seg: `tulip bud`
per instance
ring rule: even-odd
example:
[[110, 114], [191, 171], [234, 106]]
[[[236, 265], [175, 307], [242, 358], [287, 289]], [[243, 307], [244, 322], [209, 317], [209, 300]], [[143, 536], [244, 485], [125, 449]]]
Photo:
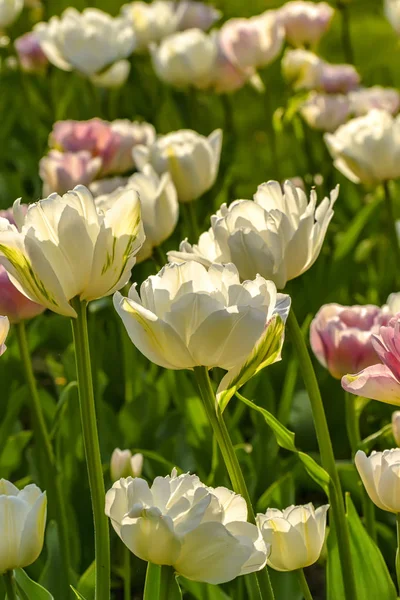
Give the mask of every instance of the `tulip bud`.
[[350, 114], [350, 103], [347, 97], [343, 95], [335, 95], [312, 93], [300, 107], [300, 112], [305, 121], [311, 128], [328, 132], [334, 131], [341, 125], [346, 122]]
[[24, 0], [0, 0], [0, 29], [3, 29], [11, 25], [19, 16], [23, 8]]
[[227, 582], [240, 575], [260, 570], [264, 567], [269, 550], [256, 526], [247, 522], [247, 505], [242, 497], [223, 487], [211, 488], [204, 485], [196, 475], [184, 474], [178, 476], [175, 468], [170, 476], [156, 478], [150, 488], [145, 480], [137, 478], [119, 479], [107, 493], [105, 511], [115, 531], [132, 553], [144, 560], [161, 565], [171, 565], [177, 573], [191, 580], [215, 584]]
[[356, 454], [355, 459], [355, 464], [367, 492], [370, 498], [375, 505], [382, 510], [394, 513], [400, 513], [400, 496], [398, 492], [399, 487], [400, 467], [400, 447], [382, 452], [375, 452], [374, 450], [368, 458], [364, 452], [359, 450]]
[[180, 130], [158, 138], [151, 147], [136, 146], [133, 151], [133, 155], [138, 168], [142, 170], [145, 164], [150, 163], [159, 175], [169, 171], [178, 194], [178, 200], [183, 203], [192, 201], [198, 198], [212, 187], [217, 177], [222, 143], [222, 131], [218, 128], [207, 137], [203, 136], [192, 130]]
[[391, 315], [395, 315], [399, 313], [400, 313], [400, 292], [396, 292], [389, 295], [387, 299], [386, 304], [382, 308], [387, 310]]
[[267, 560], [267, 564], [274, 569], [280, 571], [291, 571], [304, 568], [313, 564], [318, 560], [325, 540], [326, 516], [329, 505], [324, 505], [315, 510], [311, 503], [303, 506], [291, 506], [283, 511], [276, 509], [268, 509], [265, 514], [258, 514], [256, 521], [266, 543], [271, 545], [271, 552]]
[[400, 447], [400, 411], [394, 411], [392, 414], [392, 431], [394, 439], [398, 447]]
[[384, 0], [384, 9], [385, 15], [391, 25], [397, 34], [400, 35], [400, 0]]
[[55, 192], [61, 194], [73, 189], [77, 184], [87, 185], [91, 183], [99, 173], [102, 165], [101, 157], [93, 158], [88, 151], [82, 151], [74, 153], [63, 153], [56, 150], [51, 150], [48, 155], [41, 159], [39, 165], [39, 173], [43, 183], [43, 194], [48, 195]]
[[0, 484], [0, 521], [2, 525], [2, 531], [0, 541], [0, 574], [14, 569], [27, 567], [39, 557], [43, 547], [46, 519], [47, 503], [46, 492], [42, 493], [36, 485], [31, 484], [20, 490], [8, 481], [1, 479]]
[[23, 71], [31, 73], [39, 73], [44, 72], [49, 62], [41, 47], [38, 37], [34, 32], [29, 32], [15, 40], [14, 44], [18, 55], [19, 62]]
[[5, 341], [9, 331], [9, 326], [10, 326], [8, 317], [4, 316], [0, 316], [0, 356], [5, 352], [7, 348], [5, 344]]
[[112, 454], [110, 464], [110, 475], [113, 482], [125, 477], [140, 477], [143, 465], [143, 455], [139, 453], [133, 455], [129, 449], [123, 450], [116, 448]]
[[400, 145], [398, 141], [400, 137], [400, 116], [394, 118], [386, 111], [374, 109], [364, 116], [355, 118], [338, 128], [334, 134], [325, 134], [325, 140], [329, 151], [334, 161], [335, 167], [344, 174], [347, 178], [356, 183], [363, 183], [376, 186], [384, 181], [400, 177]]
[[316, 46], [322, 37], [329, 29], [334, 13], [334, 9], [325, 2], [316, 3], [312, 2], [294, 0], [290, 2], [285, 3], [282, 8], [278, 10], [278, 16], [285, 29], [286, 38], [290, 44], [297, 47], [302, 46]]
[[214, 7], [199, 1], [193, 0], [182, 0], [176, 3], [176, 12], [179, 16], [178, 25], [178, 29], [182, 31], [188, 29], [197, 28], [203, 30], [209, 29], [215, 22], [221, 18], [222, 13]]

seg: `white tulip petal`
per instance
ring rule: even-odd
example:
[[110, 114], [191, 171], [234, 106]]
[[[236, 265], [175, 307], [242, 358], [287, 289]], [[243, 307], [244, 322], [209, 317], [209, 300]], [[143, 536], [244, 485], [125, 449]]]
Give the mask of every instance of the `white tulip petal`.
[[[19, 565], [27, 566], [33, 563], [39, 556], [43, 547], [47, 510], [47, 502], [46, 493], [41, 493], [34, 503], [31, 502], [37, 495], [36, 490], [31, 490], [29, 502], [30, 509], [26, 517], [21, 536], [21, 543], [19, 548], [18, 561]], [[24, 497], [23, 491], [18, 498]]]
[[173, 565], [181, 549], [181, 541], [174, 535], [172, 521], [169, 517], [165, 516], [156, 517], [149, 515], [135, 519], [125, 519], [121, 527], [120, 535], [122, 540], [131, 552], [143, 560], [156, 564], [167, 565]]

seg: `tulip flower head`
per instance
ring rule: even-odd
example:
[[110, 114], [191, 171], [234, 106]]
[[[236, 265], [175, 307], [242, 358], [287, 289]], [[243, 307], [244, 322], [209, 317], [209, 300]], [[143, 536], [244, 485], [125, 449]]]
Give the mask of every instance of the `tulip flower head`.
[[303, 506], [291, 506], [283, 511], [276, 509], [268, 509], [265, 514], [257, 514], [257, 524], [267, 545], [271, 545], [271, 552], [266, 563], [274, 569], [280, 571], [291, 571], [304, 568], [313, 564], [318, 560], [325, 540], [326, 522], [326, 516], [329, 505], [322, 506], [315, 510], [311, 503]]
[[265, 566], [268, 550], [257, 527], [247, 522], [247, 505], [242, 497], [223, 487], [211, 488], [202, 484], [197, 476], [188, 474], [178, 475], [175, 468], [170, 476], [156, 478], [150, 488], [145, 480], [138, 478], [119, 479], [106, 494], [106, 512], [115, 531], [132, 553], [143, 560], [162, 565], [172, 565], [177, 573], [191, 580], [216, 584], [227, 582], [241, 575], [260, 570]]
[[319, 42], [322, 37], [329, 29], [334, 13], [334, 9], [325, 2], [316, 3], [307, 1], [298, 0], [294, 0], [284, 4], [278, 12], [279, 19], [284, 26], [286, 38], [290, 44], [296, 47], [307, 46], [315, 47]]
[[62, 194], [80, 184], [88, 186], [99, 174], [102, 166], [102, 162], [100, 157], [92, 157], [90, 153], [86, 151], [61, 153], [57, 150], [51, 150], [48, 154], [39, 161], [39, 173], [43, 183], [43, 194], [48, 195], [54, 192]]
[[347, 391], [353, 394], [376, 400], [391, 404], [400, 405], [400, 318], [398, 316], [391, 319], [388, 325], [380, 327], [379, 335], [374, 334], [372, 337], [372, 344], [377, 354], [378, 359], [381, 363], [370, 366], [355, 374], [346, 375], [342, 379], [342, 387]]
[[20, 65], [22, 70], [29, 73], [39, 73], [44, 72], [49, 62], [41, 47], [40, 42], [35, 32], [28, 32], [15, 40], [14, 44], [18, 57]]
[[10, 325], [9, 320], [7, 316], [0, 316], [0, 357], [6, 351], [7, 347], [5, 344], [5, 341], [7, 337], [9, 330]]
[[374, 109], [364, 116], [355, 118], [338, 128], [334, 134], [325, 134], [325, 140], [329, 151], [334, 161], [335, 167], [354, 183], [363, 183], [369, 185], [377, 185], [383, 182], [400, 177], [400, 116], [393, 118], [387, 111]]
[[384, 9], [385, 15], [391, 25], [396, 33], [400, 36], [400, 0], [384, 0]]
[[119, 198], [112, 207], [104, 213], [97, 210], [92, 195], [84, 186], [78, 186], [64, 195], [52, 194], [47, 198], [29, 206], [26, 212], [22, 210], [18, 199], [14, 204], [14, 218], [17, 226], [10, 224], [8, 220], [0, 217], [0, 262], [6, 269], [14, 285], [30, 299], [62, 315], [76, 317], [76, 313], [71, 304], [71, 300], [78, 296], [83, 301], [88, 301], [111, 294], [127, 283], [138, 252], [144, 240], [143, 227], [140, 216], [140, 201], [135, 190], [122, 190]]
[[358, 306], [344, 306], [334, 303], [323, 305], [313, 320], [310, 329], [310, 341], [313, 352], [321, 364], [328, 369], [332, 376], [339, 379], [344, 375], [350, 372], [355, 372], [377, 363], [378, 357], [372, 342], [372, 335], [379, 332], [379, 327], [385, 319], [381, 309], [377, 306], [372, 305]]
[[392, 431], [395, 442], [398, 447], [400, 447], [400, 411], [394, 411], [392, 414]]
[[0, 548], [0, 574], [19, 568], [27, 567], [38, 558], [43, 548], [46, 519], [47, 502], [46, 493], [41, 491], [36, 485], [31, 484], [20, 490], [7, 480], [0, 479], [0, 521], [1, 525]]
[[110, 473], [112, 481], [116, 481], [124, 477], [140, 477], [142, 472], [143, 462], [143, 455], [139, 453], [133, 455], [129, 449], [123, 450], [116, 448], [112, 454], [110, 464]]
[[90, 79], [93, 84], [101, 88], [118, 88], [125, 84], [128, 78], [130, 70], [130, 62], [125, 59], [113, 63], [106, 71], [102, 71], [101, 73], [92, 75]]
[[166, 37], [174, 33], [178, 30], [180, 18], [180, 14], [176, 12], [175, 2], [160, 0], [155, 0], [150, 3], [140, 1], [136, 1], [122, 6], [121, 11], [122, 17], [131, 23], [134, 32], [135, 40], [135, 50], [139, 52], [146, 51], [151, 43], [158, 43]]
[[178, 26], [178, 30], [184, 31], [183, 30], [195, 28], [204, 30], [208, 30], [214, 23], [220, 19], [222, 15], [221, 11], [210, 5], [196, 0], [181, 0], [175, 4], [177, 13], [179, 17]]
[[40, 23], [35, 26], [34, 30], [40, 40], [41, 46], [49, 61], [57, 67], [65, 71], [76, 70], [89, 77], [99, 73], [116, 62], [129, 56], [133, 52], [135, 41], [134, 32], [128, 20], [120, 17], [114, 18], [108, 14], [96, 8], [86, 8], [80, 14], [74, 7], [69, 7], [63, 13], [61, 17], [53, 16], [48, 23]]
[[143, 169], [145, 165], [149, 163], [159, 175], [169, 172], [178, 194], [178, 200], [183, 203], [192, 201], [198, 198], [211, 188], [215, 182], [218, 172], [222, 142], [222, 131], [218, 128], [207, 137], [203, 136], [192, 130], [181, 130], [159, 137], [151, 146], [136, 146], [133, 151], [134, 160], [139, 169]]
[[[157, 175], [151, 165], [147, 164], [143, 167], [143, 172], [134, 173], [129, 179], [124, 189], [133, 188], [139, 195], [141, 207], [141, 213], [145, 235], [145, 241], [137, 256], [137, 261], [141, 262], [151, 256], [154, 247], [158, 246], [172, 234], [177, 224], [179, 215], [179, 207], [176, 190], [169, 173], [164, 173], [161, 177]], [[98, 208], [104, 211], [112, 207], [115, 201], [119, 199], [121, 188], [107, 194], [98, 196], [95, 201]]]
[[396, 89], [390, 88], [386, 88], [379, 86], [374, 86], [369, 88], [360, 88], [350, 92], [348, 97], [351, 107], [352, 114], [357, 117], [365, 115], [370, 111], [374, 109], [384, 110], [393, 115], [398, 114], [400, 107], [400, 94]]
[[375, 452], [374, 450], [368, 458], [364, 452], [359, 450], [356, 454], [355, 459], [355, 464], [367, 492], [370, 498], [375, 505], [382, 510], [394, 513], [400, 513], [400, 447], [382, 452]]
[[255, 278], [257, 274], [273, 281], [279, 289], [283, 289], [287, 281], [299, 276], [311, 267], [319, 255], [329, 223], [333, 215], [333, 206], [338, 194], [338, 187], [330, 193], [330, 199], [324, 198], [317, 209], [317, 193], [312, 189], [309, 203], [304, 190], [295, 187], [290, 181], [285, 182], [283, 191], [279, 182], [271, 181], [259, 186], [253, 200], [237, 200], [229, 206], [223, 204], [218, 212], [211, 217], [211, 228], [200, 236], [198, 244], [192, 246], [185, 240], [180, 245], [179, 252], [168, 252], [169, 260], [194, 260], [206, 265], [230, 262], [235, 264], [242, 280]]
[[350, 103], [347, 97], [341, 94], [323, 94], [312, 92], [300, 108], [300, 112], [305, 121], [311, 128], [327, 132], [333, 132], [341, 125], [346, 122], [350, 115]]
[[11, 25], [19, 16], [23, 8], [24, 4], [24, 0], [0, 0], [0, 29], [3, 29]]

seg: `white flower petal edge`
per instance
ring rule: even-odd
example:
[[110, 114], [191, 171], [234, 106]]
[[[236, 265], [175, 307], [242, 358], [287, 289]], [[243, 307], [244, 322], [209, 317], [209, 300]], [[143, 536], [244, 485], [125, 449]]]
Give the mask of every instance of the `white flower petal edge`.
[[7, 337], [9, 331], [10, 325], [8, 317], [4, 316], [0, 316], [0, 356], [6, 351], [7, 347], [5, 344], [5, 341]]

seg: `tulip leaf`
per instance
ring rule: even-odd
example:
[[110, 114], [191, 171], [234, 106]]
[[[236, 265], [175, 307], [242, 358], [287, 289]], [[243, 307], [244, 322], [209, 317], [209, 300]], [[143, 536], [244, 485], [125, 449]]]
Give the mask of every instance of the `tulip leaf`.
[[284, 323], [282, 319], [279, 315], [274, 315], [270, 321], [266, 324], [264, 332], [256, 344], [252, 352], [243, 364], [228, 371], [221, 381], [217, 391], [217, 400], [222, 412], [224, 411], [229, 401], [240, 387], [241, 387], [262, 369], [280, 360], [282, 347], [284, 339]]
[[226, 594], [222, 589], [215, 585], [214, 585], [192, 581], [182, 577], [178, 578], [182, 583], [184, 590], [188, 592], [197, 600], [231, 600], [231, 597]]
[[32, 580], [28, 576], [23, 569], [16, 569], [14, 572], [18, 595], [20, 598], [20, 600], [54, 600], [54, 598], [50, 592], [40, 585]]
[[[378, 547], [366, 531], [359, 517], [349, 494], [346, 495], [347, 518], [349, 526], [350, 540], [354, 571], [357, 575], [356, 581], [358, 596], [357, 600], [370, 600], [374, 598], [381, 598], [385, 600], [396, 600], [397, 596], [396, 590], [383, 557]], [[327, 600], [335, 600], [345, 597], [344, 593], [340, 562], [335, 531], [332, 526], [328, 538], [327, 596]]]
[[86, 598], [72, 586], [71, 587], [71, 588], [75, 595], [79, 600], [86, 600]]
[[249, 407], [262, 414], [267, 424], [272, 430], [279, 445], [287, 450], [296, 453], [303, 464], [306, 470], [313, 480], [324, 489], [325, 493], [329, 496], [330, 476], [312, 457], [298, 450], [295, 445], [295, 434], [289, 430], [283, 425], [270, 412], [263, 408], [258, 406], [236, 391], [236, 396]]
[[355, 217], [347, 230], [337, 236], [337, 243], [333, 257], [335, 262], [345, 258], [352, 250], [368, 222], [372, 217], [375, 211], [381, 203], [381, 197], [376, 197], [372, 202], [368, 203], [362, 209], [358, 211]]

